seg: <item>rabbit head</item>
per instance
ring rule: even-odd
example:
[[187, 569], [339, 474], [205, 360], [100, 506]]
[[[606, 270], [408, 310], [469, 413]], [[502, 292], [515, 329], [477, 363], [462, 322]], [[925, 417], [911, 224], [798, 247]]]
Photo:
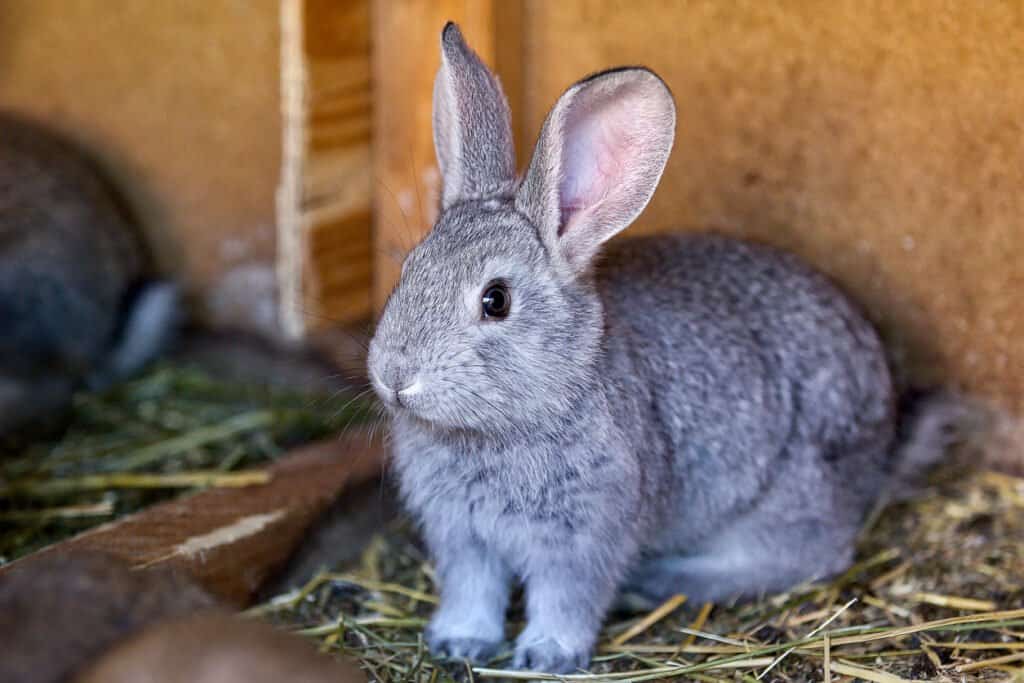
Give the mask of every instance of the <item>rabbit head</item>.
[[525, 177], [517, 181], [509, 109], [498, 80], [465, 43], [457, 26], [449, 22], [441, 36], [442, 63], [435, 82], [433, 120], [435, 149], [443, 180], [442, 211], [432, 230], [404, 261], [400, 280], [387, 302], [370, 347], [369, 370], [376, 391], [392, 411], [438, 428], [507, 434], [517, 429], [556, 425], [595, 384], [603, 332], [603, 313], [591, 269], [601, 244], [628, 226], [648, 204], [664, 169], [674, 138], [675, 106], [665, 83], [645, 68], [626, 68], [600, 73], [576, 83], [564, 93], [546, 119]]

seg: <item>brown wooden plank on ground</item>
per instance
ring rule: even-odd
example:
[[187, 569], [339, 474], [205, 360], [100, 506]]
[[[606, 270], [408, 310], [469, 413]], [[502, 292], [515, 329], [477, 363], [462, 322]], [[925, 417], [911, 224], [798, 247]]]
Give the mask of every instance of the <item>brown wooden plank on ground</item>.
[[0, 577], [12, 568], [24, 566], [50, 554], [96, 551], [108, 553], [138, 568], [172, 566], [185, 570], [206, 590], [238, 607], [247, 604], [263, 582], [288, 559], [302, 540], [307, 530], [344, 489], [379, 475], [385, 453], [379, 440], [372, 440], [366, 432], [358, 431], [343, 437], [302, 448], [268, 468], [272, 478], [267, 484], [249, 487], [212, 489], [158, 505], [89, 531], [0, 568]]

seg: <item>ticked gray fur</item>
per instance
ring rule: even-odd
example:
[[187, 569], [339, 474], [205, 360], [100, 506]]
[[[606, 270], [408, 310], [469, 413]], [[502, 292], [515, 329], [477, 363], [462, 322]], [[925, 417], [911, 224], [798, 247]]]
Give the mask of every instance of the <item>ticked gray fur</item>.
[[[604, 72], [573, 85], [552, 109], [523, 181], [515, 179], [508, 109], [497, 81], [449, 23], [442, 36], [442, 64], [435, 89], [435, 141], [445, 184], [442, 213], [430, 234], [409, 255], [370, 346], [369, 369], [375, 388], [393, 415], [394, 462], [405, 503], [421, 524], [440, 580], [441, 601], [426, 634], [432, 652], [485, 662], [505, 639], [505, 611], [513, 581], [524, 583], [528, 624], [515, 640], [515, 667], [565, 673], [586, 666], [604, 615], [621, 590], [654, 603], [682, 591], [696, 604], [774, 591], [842, 570], [851, 561], [853, 541], [866, 510], [885, 488], [898, 459], [893, 387], [877, 334], [828, 280], [786, 253], [717, 236], [666, 236], [617, 241], [598, 256], [600, 245], [634, 221], [654, 192], [672, 146], [676, 114], [671, 94], [657, 76], [642, 67]], [[481, 292], [494, 280], [506, 283], [514, 303], [503, 321], [481, 317]]]

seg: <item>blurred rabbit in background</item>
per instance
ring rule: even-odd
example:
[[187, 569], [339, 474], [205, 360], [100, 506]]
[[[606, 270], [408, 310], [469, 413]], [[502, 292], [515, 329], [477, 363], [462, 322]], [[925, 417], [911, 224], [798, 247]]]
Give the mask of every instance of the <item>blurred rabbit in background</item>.
[[102, 389], [139, 369], [168, 345], [178, 319], [179, 297], [176, 284], [148, 278], [152, 270], [149, 254], [123, 202], [87, 157], [67, 141], [39, 125], [9, 113], [0, 112], [0, 451], [7, 451], [29, 434], [59, 424], [68, 407], [72, 393], [79, 388]]

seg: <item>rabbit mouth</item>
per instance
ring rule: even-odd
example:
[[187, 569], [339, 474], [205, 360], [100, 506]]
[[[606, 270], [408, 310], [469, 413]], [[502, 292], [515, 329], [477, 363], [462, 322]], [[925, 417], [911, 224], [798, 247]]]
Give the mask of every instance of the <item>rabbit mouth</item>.
[[371, 370], [370, 374], [370, 378], [374, 388], [378, 396], [383, 403], [389, 407], [403, 407], [401, 397], [401, 393], [409, 388], [404, 386], [402, 389], [395, 389], [382, 379], [376, 371]]
[[418, 375], [403, 382], [398, 388], [385, 381], [375, 372], [370, 372], [371, 382], [378, 396], [386, 408], [394, 412], [405, 412], [416, 416], [424, 420], [429, 420], [429, 416], [424, 414], [424, 410], [429, 407], [430, 399], [426, 395], [426, 382]]
[[454, 402], [431, 394], [425, 380], [417, 378], [397, 390], [381, 380], [378, 376], [372, 375], [371, 379], [377, 394], [387, 410], [395, 417], [402, 417], [436, 429], [467, 429], [464, 419], [459, 419], [459, 411]]

